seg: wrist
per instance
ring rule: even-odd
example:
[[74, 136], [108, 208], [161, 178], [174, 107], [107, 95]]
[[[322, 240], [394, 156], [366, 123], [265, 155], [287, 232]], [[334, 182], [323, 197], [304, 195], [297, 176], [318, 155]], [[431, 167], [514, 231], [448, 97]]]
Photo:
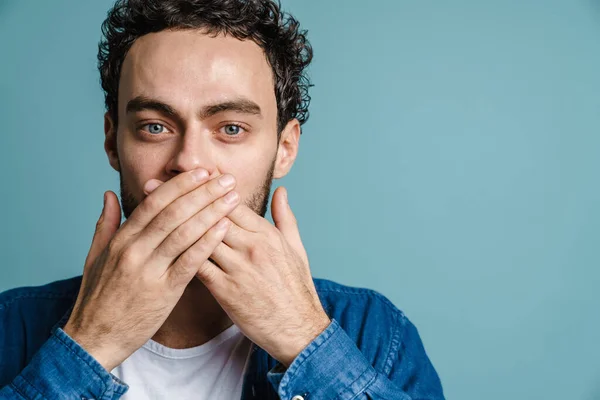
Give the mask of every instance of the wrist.
[[310, 329], [301, 335], [294, 338], [288, 337], [289, 339], [282, 349], [281, 353], [275, 357], [281, 364], [288, 368], [299, 354], [316, 338], [322, 333], [324, 332], [331, 322], [330, 318], [326, 315], [324, 315], [316, 322], [310, 325]]
[[65, 333], [91, 356], [104, 368], [109, 372], [121, 363], [126, 357], [121, 359], [114, 356], [120, 352], [112, 346], [103, 345], [98, 339], [98, 335], [88, 335], [78, 330], [71, 324], [67, 322], [63, 329]]

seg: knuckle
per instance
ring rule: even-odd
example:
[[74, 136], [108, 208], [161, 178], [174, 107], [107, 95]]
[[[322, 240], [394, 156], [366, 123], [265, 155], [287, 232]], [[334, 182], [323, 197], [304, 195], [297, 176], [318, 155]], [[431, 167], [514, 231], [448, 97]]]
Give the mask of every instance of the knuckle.
[[162, 209], [162, 202], [158, 197], [149, 195], [145, 198], [140, 205], [142, 209], [143, 213], [152, 213], [161, 209]]
[[253, 246], [249, 248], [248, 249], [248, 257], [252, 263], [256, 264], [260, 264], [263, 258], [263, 252], [257, 247]]
[[140, 263], [141, 259], [140, 253], [136, 246], [132, 245], [122, 251], [120, 259], [124, 264], [129, 265], [136, 265]]
[[161, 216], [161, 226], [164, 225], [164, 222], [173, 221], [178, 221], [182, 220], [185, 216], [186, 212], [186, 207], [179, 206], [179, 205], [175, 203], [170, 206], [166, 208], [163, 212]]
[[182, 260], [178, 260], [176, 264], [171, 267], [170, 275], [171, 281], [177, 285], [181, 284], [183, 282], [187, 282], [190, 274], [190, 270], [189, 265], [184, 263]]
[[220, 241], [220, 239], [215, 228], [211, 228], [191, 247], [189, 251], [191, 256], [195, 259], [207, 259], [214, 250]]
[[191, 223], [187, 223], [182, 225], [173, 232], [173, 238], [175, 242], [181, 244], [188, 243], [193, 240], [197, 226], [193, 226]]
[[175, 263], [171, 268], [175, 267], [175, 269], [186, 269], [190, 264], [190, 258], [188, 252], [185, 252], [178, 257]]
[[108, 254], [112, 255], [117, 254], [119, 250], [121, 247], [120, 238], [119, 240], [118, 236], [114, 236], [109, 242], [107, 246], [107, 248]]
[[210, 233], [207, 233], [192, 246], [189, 252], [192, 257], [198, 260], [200, 257], [205, 258], [208, 256], [207, 252], [211, 251], [209, 244], [210, 238]]
[[207, 260], [207, 261], [203, 262], [197, 271], [197, 275], [200, 277], [202, 281], [209, 284], [215, 281], [215, 275], [216, 271], [214, 270], [215, 266], [211, 262]]
[[168, 236], [171, 232], [168, 227], [169, 226], [165, 225], [163, 221], [168, 220], [166, 221], [170, 220], [168, 216], [166, 214], [164, 217], [159, 220], [154, 221], [148, 226], [148, 230], [151, 231], [158, 233], [162, 236]]
[[102, 226], [103, 226], [104, 215], [102, 215], [98, 220], [95, 227], [96, 231], [100, 231]]
[[194, 198], [192, 194], [192, 198], [186, 197], [186, 198], [174, 203], [165, 209], [161, 218], [163, 222], [166, 221], [168, 222], [173, 221], [181, 222], [186, 221], [189, 217], [194, 215], [198, 211], [198, 207]]

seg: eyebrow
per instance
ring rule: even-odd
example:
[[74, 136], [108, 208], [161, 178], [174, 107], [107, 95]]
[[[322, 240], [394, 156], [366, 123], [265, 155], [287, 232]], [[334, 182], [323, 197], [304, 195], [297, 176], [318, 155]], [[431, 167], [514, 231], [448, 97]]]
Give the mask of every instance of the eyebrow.
[[[240, 97], [240, 98], [228, 101], [207, 105], [201, 108], [198, 114], [199, 118], [203, 120], [211, 117], [219, 113], [228, 111], [245, 114], [254, 115], [262, 118], [261, 109], [259, 105], [253, 101], [246, 98]], [[134, 112], [138, 112], [146, 110], [153, 110], [164, 114], [174, 119], [183, 120], [178, 112], [171, 106], [159, 100], [140, 95], [134, 98], [127, 103], [126, 109], [126, 113]]]

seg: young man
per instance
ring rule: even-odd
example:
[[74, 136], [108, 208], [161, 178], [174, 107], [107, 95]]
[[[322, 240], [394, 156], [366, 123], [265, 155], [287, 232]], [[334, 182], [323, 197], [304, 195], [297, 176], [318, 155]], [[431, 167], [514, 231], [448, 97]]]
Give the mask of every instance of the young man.
[[104, 23], [99, 55], [99, 67], [106, 101], [105, 148], [111, 166], [120, 174], [122, 210], [126, 220], [121, 226], [121, 208], [116, 194], [108, 191], [82, 276], [37, 287], [13, 289], [0, 295], [0, 399], [295, 399], [444, 399], [440, 381], [411, 322], [380, 293], [311, 277], [308, 260], [283, 186], [274, 192], [271, 206], [274, 226], [265, 219], [272, 179], [286, 176], [296, 158], [302, 125], [308, 117], [308, 81], [304, 72], [312, 57], [311, 47], [296, 21], [271, 0], [118, 0]]

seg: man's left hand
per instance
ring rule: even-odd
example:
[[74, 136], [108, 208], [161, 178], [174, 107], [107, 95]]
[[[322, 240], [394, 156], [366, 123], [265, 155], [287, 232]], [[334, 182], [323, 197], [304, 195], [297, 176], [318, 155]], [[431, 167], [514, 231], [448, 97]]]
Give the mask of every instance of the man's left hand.
[[280, 186], [273, 194], [271, 210], [275, 226], [242, 203], [229, 215], [230, 226], [224, 239], [216, 248], [210, 258], [219, 266], [208, 260], [199, 268], [197, 276], [206, 286], [230, 318], [247, 337], [288, 368], [301, 351], [331, 323], [320, 302], [311, 276], [307, 255], [301, 240], [296, 219], [288, 203], [286, 189]]

